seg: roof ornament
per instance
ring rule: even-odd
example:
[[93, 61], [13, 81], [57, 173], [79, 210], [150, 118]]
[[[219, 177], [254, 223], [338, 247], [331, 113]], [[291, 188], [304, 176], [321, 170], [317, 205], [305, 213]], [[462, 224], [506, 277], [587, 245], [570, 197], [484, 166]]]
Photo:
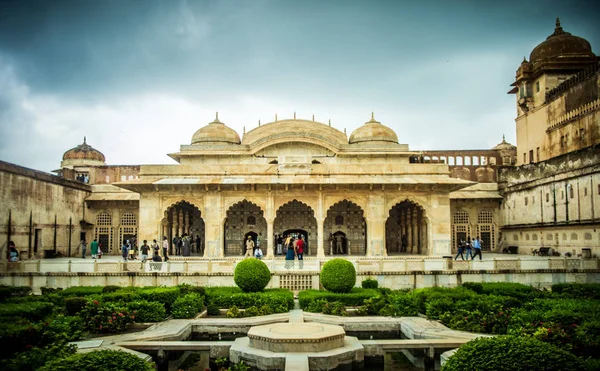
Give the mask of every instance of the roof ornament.
[[[245, 125], [243, 127], [243, 134], [244, 136], [246, 132]], [[260, 119], [259, 121], [259, 127], [260, 125]]]
[[275, 115], [275, 122], [277, 122], [278, 121], [277, 112]]
[[314, 122], [315, 121], [314, 114], [312, 116], [312, 121]]
[[501, 141], [505, 142], [505, 136], [503, 133], [503, 140]]
[[213, 123], [221, 123], [219, 120], [218, 116], [218, 112], [216, 112], [215, 121], [214, 119]]
[[329, 126], [331, 126], [331, 120], [330, 118], [328, 122]]
[[344, 128], [344, 132], [345, 136], [347, 133], [346, 132], [346, 128]]
[[296, 113], [295, 110], [293, 115], [294, 121], [296, 118]]
[[559, 17], [557, 17], [556, 20], [555, 27], [556, 25], [553, 35], [555, 35], [564, 34], [565, 32], [561, 26]]
[[258, 122], [258, 126], [261, 126], [261, 121], [259, 118]]
[[86, 141], [86, 136], [84, 136], [84, 140], [83, 144], [87, 144]]

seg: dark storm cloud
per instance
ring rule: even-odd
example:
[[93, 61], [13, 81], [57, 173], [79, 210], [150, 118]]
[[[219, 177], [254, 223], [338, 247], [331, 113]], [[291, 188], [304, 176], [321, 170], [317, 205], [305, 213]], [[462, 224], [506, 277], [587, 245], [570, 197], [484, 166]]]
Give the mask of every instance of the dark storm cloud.
[[[82, 132], [104, 135], [98, 125], [126, 136], [136, 135], [140, 128], [148, 129], [153, 116], [159, 131], [161, 119], [180, 126], [182, 132], [167, 139], [171, 149], [186, 141], [193, 131], [213, 117], [184, 117], [168, 109], [203, 115], [218, 109], [237, 121], [229, 122], [236, 130], [282, 110], [300, 110], [333, 116], [335, 123], [352, 130], [367, 120], [372, 109], [413, 148], [488, 148], [499, 141], [502, 133], [514, 141], [514, 97], [505, 95], [521, 60], [553, 31], [555, 16], [560, 16], [566, 31], [586, 38], [598, 54], [600, 30], [597, 26], [598, 12], [594, 1], [529, 0], [525, 1], [319, 1], [315, 0], [295, 1], [161, 1], [107, 0], [53, 1], [0, 1], [0, 134], [10, 139], [0, 145], [0, 157], [35, 164], [40, 157], [21, 152], [16, 143], [27, 136], [43, 150], [59, 153], [79, 143]], [[109, 135], [96, 144], [101, 148], [124, 147]], [[42, 139], [50, 133], [60, 133], [52, 144]], [[126, 153], [128, 161], [117, 156], [116, 162], [143, 161]], [[417, 128], [427, 126], [428, 136]]]

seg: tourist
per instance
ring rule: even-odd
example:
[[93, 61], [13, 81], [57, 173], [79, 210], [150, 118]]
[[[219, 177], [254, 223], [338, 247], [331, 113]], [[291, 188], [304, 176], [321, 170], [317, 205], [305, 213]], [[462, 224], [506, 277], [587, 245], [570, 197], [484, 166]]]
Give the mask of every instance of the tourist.
[[283, 243], [283, 239], [282, 235], [278, 234], [275, 239], [276, 241], [277, 250], [276, 253], [277, 255], [281, 255], [283, 254], [282, 247]]
[[343, 254], [343, 244], [344, 238], [342, 234], [338, 234], [335, 236], [336, 242], [336, 253], [339, 254]]
[[122, 252], [122, 256], [125, 262], [127, 262], [127, 260], [129, 253], [128, 241], [124, 242], [121, 248]]
[[305, 244], [304, 237], [301, 235], [299, 239], [297, 241], [295, 245], [296, 253], [297, 256], [299, 261], [299, 268], [302, 269], [303, 267], [303, 256], [305, 248]]
[[401, 239], [402, 247], [402, 252], [407, 252], [408, 244], [408, 239], [406, 235], [403, 235]]
[[158, 252], [155, 252], [152, 258], [152, 261], [155, 262], [162, 262], [162, 260]]
[[91, 255], [93, 259], [97, 259], [99, 246], [97, 241], [95, 238], [91, 244], [90, 243]]
[[256, 245], [255, 247], [256, 249], [260, 248], [261, 242], [261, 235], [259, 232], [259, 236], [258, 234], [256, 241]]
[[82, 239], [80, 245], [82, 253], [82, 258], [85, 259], [87, 244], [85, 239]]
[[461, 238], [458, 245], [458, 252], [455, 258], [455, 260], [457, 260], [459, 255], [461, 256], [462, 260], [466, 260], [465, 259], [463, 255], [463, 254], [465, 247], [465, 241]]
[[[167, 254], [169, 245], [168, 242], [167, 236], [163, 236], [163, 247], [162, 245], [164, 260], [166, 263], [169, 259]], [[156, 242], [156, 240], [153, 241]]]
[[284, 240], [282, 248], [283, 248], [283, 254], [287, 256], [288, 248], [290, 242], [291, 236], [289, 235], [284, 235]]
[[478, 235], [474, 241], [473, 239], [473, 243], [472, 246], [474, 250], [474, 256], [473, 254], [472, 259], [473, 261], [478, 254], [480, 258], [481, 261], [482, 259], [482, 249], [481, 242], [479, 237]]
[[160, 249], [156, 239], [154, 239], [150, 246], [153, 253], [159, 253], [159, 249]]
[[288, 241], [287, 248], [285, 268], [289, 269], [294, 267], [295, 254], [296, 254], [294, 247], [294, 238], [290, 236], [289, 236], [286, 241]]
[[466, 241], [465, 242], [466, 260], [469, 260], [469, 257], [473, 257], [472, 247], [471, 242], [471, 238], [472, 237], [468, 236]]
[[178, 238], [177, 245], [177, 255], [181, 255], [182, 254], [183, 242], [183, 238], [185, 235], [185, 234], [180, 238]]
[[103, 254], [102, 248], [102, 244], [103, 243], [99, 242], [98, 249], [98, 259], [101, 259]]
[[9, 244], [9, 261], [12, 262], [18, 262], [19, 258], [19, 254], [13, 241], [10, 241]]
[[129, 256], [129, 260], [134, 260], [135, 258], [135, 252], [133, 247], [132, 240], [128, 240], [127, 243]]
[[246, 245], [246, 252], [244, 257], [251, 257], [253, 256], [254, 246], [255, 246], [251, 236], [247, 236]]
[[196, 247], [197, 253], [202, 254], [201, 244], [201, 240], [199, 235], [196, 235]]
[[184, 234], [181, 242], [182, 244], [182, 255], [187, 257], [190, 256], [191, 256], [191, 241], [190, 236], [189, 236], [186, 234]]
[[144, 263], [148, 258], [150, 248], [151, 247], [147, 245], [147, 240], [143, 240], [143, 244], [140, 248], [141, 254], [142, 263]]
[[178, 235], [176, 235], [172, 240], [171, 249], [169, 250], [169, 254], [172, 255], [175, 250], [175, 254], [177, 253], [178, 237]]
[[262, 259], [263, 255], [263, 253], [260, 247], [257, 247], [255, 251], [254, 252], [254, 257], [260, 260]]

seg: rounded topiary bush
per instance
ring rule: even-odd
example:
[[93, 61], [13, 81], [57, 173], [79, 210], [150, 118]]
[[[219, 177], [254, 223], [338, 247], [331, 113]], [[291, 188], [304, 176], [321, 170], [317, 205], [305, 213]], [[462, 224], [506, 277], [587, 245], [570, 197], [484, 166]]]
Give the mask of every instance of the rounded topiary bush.
[[246, 292], [258, 292], [263, 290], [269, 282], [271, 278], [271, 273], [265, 263], [259, 259], [249, 258], [241, 261], [236, 265], [234, 275], [234, 281], [239, 288]]
[[461, 347], [442, 367], [442, 371], [484, 370], [505, 371], [535, 371], [558, 370], [582, 371], [587, 370], [582, 360], [570, 353], [556, 346], [529, 337], [499, 336], [498, 337], [480, 338], [471, 341]]
[[65, 358], [54, 360], [47, 363], [38, 370], [43, 371], [61, 371], [84, 370], [121, 371], [155, 371], [153, 365], [134, 355], [121, 351], [104, 350], [100, 351], [95, 351], [87, 353], [78, 353]]
[[347, 293], [356, 285], [356, 271], [352, 263], [344, 259], [337, 258], [327, 262], [323, 267], [320, 276], [321, 284], [326, 290], [337, 293]]

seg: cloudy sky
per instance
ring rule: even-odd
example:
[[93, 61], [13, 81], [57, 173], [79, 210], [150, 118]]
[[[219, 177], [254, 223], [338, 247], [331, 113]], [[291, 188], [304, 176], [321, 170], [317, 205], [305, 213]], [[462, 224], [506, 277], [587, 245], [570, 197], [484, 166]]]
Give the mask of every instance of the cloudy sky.
[[108, 164], [174, 163], [165, 154], [178, 151], [180, 144], [189, 144], [194, 131], [212, 121], [217, 110], [221, 120], [241, 133], [275, 118], [312, 117], [350, 133], [369, 119], [373, 110], [377, 119], [395, 130], [401, 143], [408, 143], [411, 149], [490, 148], [501, 140], [503, 134], [514, 144], [515, 97], [506, 93], [522, 58], [554, 31], [555, 16], [560, 16], [564, 30], [587, 39], [598, 55], [600, 47], [597, 6], [593, 0], [447, 1], [226, 0], [220, 1], [179, 1], [121, 0], [51, 1], [4, 0], [0, 2], [0, 159], [44, 171], [58, 168], [63, 152], [79, 144], [86, 135], [88, 143], [104, 153]]

